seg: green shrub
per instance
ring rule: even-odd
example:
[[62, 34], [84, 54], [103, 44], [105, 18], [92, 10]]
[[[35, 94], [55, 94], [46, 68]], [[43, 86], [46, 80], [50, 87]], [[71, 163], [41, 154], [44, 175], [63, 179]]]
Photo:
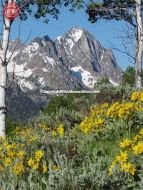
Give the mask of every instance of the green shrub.
[[131, 86], [134, 86], [135, 84], [135, 68], [130, 66], [128, 66], [123, 74], [122, 79], [122, 81], [123, 85], [127, 84]]
[[[131, 66], [128, 66], [125, 71], [126, 72], [123, 72], [122, 80], [122, 84], [125, 85], [129, 85], [133, 87], [135, 86], [135, 68]], [[143, 76], [143, 70], [142, 72], [142, 76]], [[143, 82], [143, 78], [142, 77], [142, 82]]]

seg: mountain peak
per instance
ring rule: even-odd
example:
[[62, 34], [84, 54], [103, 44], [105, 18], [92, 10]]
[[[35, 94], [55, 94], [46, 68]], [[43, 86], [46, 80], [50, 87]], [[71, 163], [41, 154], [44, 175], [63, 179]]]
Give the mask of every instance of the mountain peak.
[[64, 36], [59, 36], [55, 39], [58, 40], [60, 43], [61, 39], [67, 38], [67, 37], [72, 39], [74, 42], [77, 42], [81, 37], [84, 31], [82, 28], [78, 27], [73, 27], [67, 32], [66, 32]]
[[47, 41], [51, 41], [50, 37], [48, 36], [50, 35], [46, 35], [42, 38]]
[[73, 38], [74, 42], [77, 42], [81, 37], [83, 33], [83, 29], [82, 29], [79, 27], [74, 27], [70, 29], [68, 33], [70, 36], [71, 37]]
[[79, 27], [75, 26], [77, 27], [73, 27], [68, 31], [70, 32], [77, 33], [75, 32], [79, 33], [77, 32], [83, 32], [85, 30], [83, 28]]
[[40, 37], [36, 37], [31, 41], [34, 42], [40, 43], [42, 40], [47, 41], [51, 41], [50, 37], [47, 35], [43, 36], [42, 38]]
[[59, 88], [59, 86], [64, 89], [71, 89], [75, 87], [80, 80], [80, 83], [88, 88], [93, 88], [96, 81], [101, 77], [106, 74], [109, 78], [118, 83], [120, 81], [121, 71], [117, 65], [116, 60], [111, 50], [106, 49], [87, 31], [79, 27], [73, 27], [66, 33], [62, 36], [57, 37], [56, 41], [52, 41], [48, 36], [39, 37], [34, 39], [31, 43], [24, 47], [23, 51], [18, 53], [12, 63], [16, 61], [15, 65], [18, 64], [15, 68], [16, 71], [22, 70], [22, 74], [17, 74], [17, 77], [23, 77], [25, 81], [26, 86], [30, 87], [31, 83], [31, 79], [33, 83], [32, 87], [38, 85], [43, 87], [44, 86]]
[[[16, 105], [16, 110], [19, 109], [19, 103], [26, 106], [26, 115], [24, 110], [20, 110], [19, 114], [27, 119], [28, 110], [35, 110], [39, 111], [41, 106], [46, 103], [46, 98], [40, 96], [40, 92], [42, 89], [49, 90], [73, 90], [78, 88], [83, 89], [93, 89], [95, 84], [97, 80], [104, 76], [108, 77], [109, 81], [115, 85], [119, 83], [121, 79], [121, 71], [116, 62], [116, 60], [111, 50], [104, 48], [95, 38], [95, 37], [86, 30], [79, 27], [72, 27], [65, 35], [58, 37], [54, 42], [47, 36], [39, 37], [19, 48], [18, 48], [14, 54], [13, 54], [11, 46], [16, 47], [13, 41], [10, 45], [8, 50], [9, 56], [13, 55], [9, 64], [8, 65], [8, 73], [10, 77], [13, 77], [13, 72], [15, 75], [15, 80], [18, 85], [14, 89], [9, 92], [10, 97], [12, 92], [14, 92]], [[17, 99], [17, 94], [19, 94], [19, 101]], [[30, 108], [29, 105], [32, 105]], [[11, 99], [13, 100], [13, 96]]]

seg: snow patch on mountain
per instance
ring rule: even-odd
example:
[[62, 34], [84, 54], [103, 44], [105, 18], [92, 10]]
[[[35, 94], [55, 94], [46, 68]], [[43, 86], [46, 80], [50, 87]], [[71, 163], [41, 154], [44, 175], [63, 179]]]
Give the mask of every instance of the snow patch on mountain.
[[20, 65], [13, 63], [15, 62], [10, 62], [7, 67], [7, 72], [9, 72], [13, 73], [14, 72], [18, 77], [21, 72], [22, 74], [27, 63], [25, 63]]
[[45, 41], [46, 40], [42, 40], [43, 45], [46, 46], [47, 45]]
[[30, 69], [26, 69], [26, 67], [27, 63], [25, 63], [20, 65], [13, 63], [15, 62], [10, 62], [7, 67], [7, 71], [10, 73], [15, 73], [13, 74], [19, 77], [26, 78], [28, 78], [31, 74], [32, 76], [32, 70]]
[[71, 37], [73, 37], [74, 41], [75, 42], [79, 41], [79, 40], [81, 37], [83, 33], [83, 30], [79, 28], [73, 28], [71, 31]]
[[74, 45], [74, 43], [72, 39], [67, 39], [66, 41], [68, 42], [66, 43], [69, 47], [69, 48], [71, 51]]
[[78, 67], [72, 67], [71, 70], [76, 77], [84, 83], [84, 85], [90, 88], [93, 88], [96, 81], [96, 78], [93, 76], [92, 76], [90, 72], [85, 70], [80, 66], [76, 66]]
[[102, 61], [104, 57], [104, 48], [102, 51], [102, 54], [100, 58], [99, 64], [101, 64]]
[[51, 64], [52, 66], [52, 67], [58, 63], [59, 62], [56, 62], [53, 58], [46, 55], [46, 53], [39, 53], [39, 54], [44, 62], [44, 63], [48, 63], [47, 62]]
[[23, 52], [25, 53], [29, 53], [29, 56], [30, 58], [34, 56], [32, 55], [35, 55], [37, 52], [40, 46], [39, 45], [37, 42], [33, 42], [30, 44], [25, 48], [24, 48]]
[[39, 82], [43, 87], [45, 84], [45, 82], [43, 77], [40, 77], [38, 81], [39, 81]]
[[33, 73], [31, 69], [26, 69], [28, 70], [24, 70], [23, 73], [23, 77], [27, 78], [31, 76]]
[[31, 90], [37, 89], [36, 88], [36, 87], [31, 81], [23, 79], [21, 79], [19, 83], [20, 86], [23, 92], [24, 91], [25, 93], [25, 88]]
[[61, 43], [62, 36], [58, 36], [56, 39], [60, 42], [58, 43]]
[[32, 42], [32, 44], [29, 44], [24, 50], [24, 52], [27, 51], [25, 52], [29, 51], [27, 52], [32, 51], [37, 51], [39, 47], [39, 44], [35, 42]]
[[[16, 57], [19, 52], [20, 51], [12, 51], [14, 52], [7, 51], [7, 61], [9, 62], [15, 57]], [[8, 62], [8, 64], [9, 64], [9, 63]]]
[[46, 72], [50, 71], [48, 69], [44, 68], [42, 68], [42, 71]]
[[[68, 34], [68, 39], [65, 35], [64, 38], [66, 39], [66, 43], [65, 43], [66, 45], [65, 49], [68, 54], [69, 52], [72, 56], [72, 48], [74, 47], [75, 43], [77, 43], [81, 37], [83, 33], [83, 30], [78, 28], [73, 28]], [[60, 37], [59, 39], [61, 39]]]
[[53, 67], [56, 63], [55, 60], [53, 58], [46, 56], [45, 55], [45, 60], [43, 61], [47, 62], [48, 61]]

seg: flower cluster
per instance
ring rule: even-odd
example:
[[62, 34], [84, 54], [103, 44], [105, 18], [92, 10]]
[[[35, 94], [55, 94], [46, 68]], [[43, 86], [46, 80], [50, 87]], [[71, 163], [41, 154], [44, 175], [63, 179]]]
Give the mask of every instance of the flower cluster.
[[47, 166], [42, 164], [41, 166], [42, 161], [41, 163], [41, 161], [44, 155], [44, 152], [41, 150], [37, 150], [34, 155], [34, 156], [29, 158], [27, 162], [28, 166], [30, 166], [32, 169], [37, 170], [41, 167], [41, 168], [45, 168], [43, 169], [45, 174], [45, 171], [47, 171]]
[[131, 164], [128, 160], [128, 155], [127, 151], [121, 151], [119, 155], [118, 156], [117, 155], [115, 159], [111, 164], [109, 168], [109, 175], [112, 175], [114, 170], [116, 166], [117, 165], [121, 166], [120, 167], [120, 170], [128, 173], [132, 175], [134, 175], [136, 171], [136, 169], [133, 164]]
[[122, 103], [118, 102], [115, 102], [114, 104], [110, 106], [110, 107], [107, 111], [107, 116], [114, 118], [121, 118], [126, 119], [130, 116], [136, 111], [138, 110], [137, 105], [133, 102], [120, 102]]
[[65, 132], [64, 127], [63, 123], [62, 125], [61, 123], [60, 125], [56, 127], [51, 131], [51, 135], [54, 137], [58, 136], [63, 137]]
[[[59, 167], [55, 164], [54, 160], [50, 160], [50, 165], [47, 155], [49, 150], [45, 148], [43, 151], [44, 145], [44, 144], [47, 140], [49, 138], [53, 139], [53, 136], [57, 138], [59, 138], [63, 137], [65, 133], [64, 126], [62, 123], [53, 129], [50, 129], [47, 124], [42, 123], [38, 123], [36, 127], [35, 128], [25, 127], [15, 127], [17, 128], [13, 131], [13, 135], [12, 138], [6, 138], [6, 140], [1, 139], [0, 142], [0, 170], [4, 175], [8, 172], [17, 176], [32, 172], [37, 172], [40, 174], [45, 174], [49, 171], [49, 167], [54, 171], [58, 171]], [[51, 166], [51, 163], [53, 163], [53, 166]], [[44, 141], [43, 143], [41, 142]]]
[[35, 151], [33, 158], [30, 157], [31, 151], [33, 150], [27, 150], [26, 147], [27, 149], [26, 145], [18, 143], [19, 144], [14, 143], [10, 143], [6, 141], [4, 141], [1, 145], [0, 164], [0, 168], [1, 172], [2, 170], [4, 171], [5, 169], [10, 170], [14, 173], [12, 174], [18, 175], [23, 174], [23, 173], [28, 171], [28, 166], [32, 167], [30, 168], [32, 169], [39, 170], [40, 172], [40, 167], [43, 168], [43, 172], [44, 172], [48, 169], [45, 168], [48, 166], [43, 165], [43, 163], [42, 159], [44, 156], [44, 152], [41, 150], [40, 149]]
[[131, 101], [141, 101], [142, 103], [143, 99], [143, 91], [136, 91], [132, 93], [131, 96]]
[[89, 115], [85, 117], [81, 123], [80, 122], [79, 128], [84, 134], [88, 134], [92, 132], [97, 132], [101, 131], [105, 128], [107, 123], [109, 123], [108, 121], [112, 119], [113, 120], [121, 120], [128, 121], [132, 119], [136, 113], [141, 112], [143, 112], [143, 106], [141, 103], [141, 102], [143, 99], [143, 92], [133, 92], [131, 95], [131, 99], [130, 101], [126, 101], [116, 102], [110, 105], [107, 103], [106, 103], [99, 105], [92, 106], [90, 110]]
[[45, 123], [39, 123], [38, 126], [39, 128], [45, 131], [49, 131], [50, 130], [49, 126]]
[[92, 106], [90, 110], [89, 116], [86, 116], [80, 124], [79, 127], [80, 131], [84, 133], [84, 134], [88, 134], [92, 132], [96, 132], [97, 133], [101, 131], [103, 130], [101, 129], [103, 129], [105, 125], [105, 121], [104, 116], [106, 113], [109, 106], [110, 105], [106, 103], [101, 105]]
[[24, 158], [26, 154], [25, 150], [24, 149], [22, 144], [10, 143], [7, 141], [3, 141], [2, 143], [1, 141], [0, 152], [0, 170], [2, 171], [6, 170], [11, 169], [12, 173], [16, 175], [18, 175], [24, 172], [25, 168], [24, 170]]
[[[72, 128], [64, 127], [67, 125], [61, 124], [55, 126], [51, 126], [45, 121], [37, 121], [36, 126], [24, 127], [17, 127], [11, 136], [4, 140], [0, 140], [0, 170], [2, 177], [10, 175], [13, 177], [22, 179], [26, 176], [38, 176], [37, 178], [45, 180], [50, 176], [50, 181], [54, 176], [58, 177], [61, 171], [68, 171], [63, 167], [71, 167], [69, 170], [75, 175], [84, 171], [87, 166], [87, 172], [92, 168], [91, 166], [97, 162], [101, 164], [101, 160], [102, 153], [107, 159], [102, 160], [106, 163], [106, 170], [111, 156], [110, 153], [110, 149], [116, 156], [109, 168], [109, 175], [116, 174], [117, 171], [130, 174], [132, 176], [143, 170], [143, 166], [142, 162], [143, 158], [143, 128], [136, 135], [132, 135], [143, 125], [142, 118], [143, 107], [142, 103], [143, 99], [143, 92], [133, 92], [131, 96], [131, 100], [112, 103], [111, 105], [107, 103], [99, 105], [95, 105], [91, 107], [88, 115], [83, 118], [83, 120]], [[120, 150], [118, 154], [116, 154], [118, 150], [116, 145], [120, 142], [121, 136], [123, 140], [119, 143]], [[73, 173], [74, 169], [81, 171]], [[95, 153], [98, 156], [95, 162]], [[133, 132], [129, 136], [129, 131]], [[133, 137], [128, 139], [127, 136]], [[94, 147], [96, 151], [92, 151]], [[100, 166], [99, 169], [100, 174]]]
[[[141, 129], [137, 135], [136, 135], [131, 139], [124, 139], [122, 140], [124, 141], [120, 142], [120, 146], [121, 150], [119, 155], [117, 155], [111, 164], [109, 168], [109, 175], [113, 174], [114, 170], [119, 167], [121, 171], [127, 172], [128, 173], [132, 175], [134, 175], [139, 170], [140, 170], [142, 166], [139, 166], [140, 162], [138, 162], [142, 157], [143, 159], [143, 129]], [[137, 169], [138, 167], [138, 170]]]
[[92, 132], [97, 132], [101, 131], [104, 126], [105, 120], [101, 118], [93, 118], [92, 116], [90, 117], [85, 117], [83, 121], [81, 122], [80, 127], [79, 125], [81, 131], [85, 134]]

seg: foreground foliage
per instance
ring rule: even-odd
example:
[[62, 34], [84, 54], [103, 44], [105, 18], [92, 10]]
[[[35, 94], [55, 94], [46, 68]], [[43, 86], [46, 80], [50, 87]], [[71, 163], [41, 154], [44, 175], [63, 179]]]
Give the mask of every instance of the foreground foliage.
[[[8, 136], [5, 140], [0, 139], [0, 187], [5, 190], [12, 189], [29, 190], [36, 189], [45, 190], [43, 189], [54, 190], [60, 189], [63, 190], [97, 190], [109, 190], [115, 189], [119, 190], [128, 189], [142, 189], [142, 176], [143, 144], [143, 91], [138, 91], [132, 93], [129, 99], [116, 102], [97, 105], [92, 105], [89, 110], [88, 114], [79, 116], [77, 117], [78, 109], [74, 110], [76, 113], [73, 117], [74, 122], [69, 123], [63, 119], [56, 122], [51, 122], [50, 119], [55, 120], [57, 119], [56, 114], [57, 110], [54, 109], [56, 115], [48, 116], [45, 109], [38, 119], [33, 121], [25, 126], [12, 126]], [[63, 108], [59, 108], [63, 110], [61, 116], [65, 115], [69, 110], [64, 111]], [[72, 115], [70, 111], [68, 115]], [[75, 117], [79, 118], [75, 121]], [[71, 109], [74, 109], [73, 104]], [[47, 116], [50, 120], [46, 119]]]

